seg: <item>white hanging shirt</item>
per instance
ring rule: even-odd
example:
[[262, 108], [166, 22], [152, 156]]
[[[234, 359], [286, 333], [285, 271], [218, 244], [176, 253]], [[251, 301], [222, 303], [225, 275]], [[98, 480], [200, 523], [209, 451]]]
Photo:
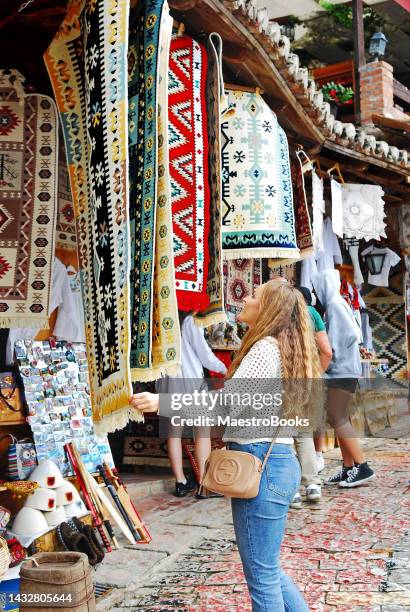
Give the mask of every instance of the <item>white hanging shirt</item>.
[[368, 254], [385, 254], [385, 256], [382, 268], [380, 274], [372, 275], [369, 271], [368, 279], [368, 283], [376, 286], [385, 287], [389, 287], [389, 275], [391, 267], [397, 265], [401, 260], [400, 256], [398, 256], [395, 252], [388, 248], [379, 248], [371, 246], [361, 252], [362, 257]]
[[343, 239], [343, 209], [342, 190], [342, 186], [335, 180], [331, 178], [331, 188], [332, 210], [332, 228], [334, 233]]
[[55, 258], [53, 266], [52, 289], [50, 303], [50, 315], [58, 306], [58, 313], [53, 332], [53, 334], [57, 339], [72, 342], [84, 341], [84, 333], [80, 335], [81, 325], [81, 320], [78, 313], [78, 307], [74, 298], [67, 269], [59, 259]]
[[317, 271], [321, 272], [328, 269], [334, 269], [335, 264], [341, 264], [343, 260], [338, 240], [336, 235], [333, 230], [331, 220], [329, 217], [324, 221], [323, 228], [323, 252], [319, 253], [316, 259], [317, 267]]
[[314, 170], [312, 172], [312, 200], [313, 222], [313, 242], [316, 253], [323, 251], [323, 218], [325, 211], [324, 193], [323, 180], [318, 176]]

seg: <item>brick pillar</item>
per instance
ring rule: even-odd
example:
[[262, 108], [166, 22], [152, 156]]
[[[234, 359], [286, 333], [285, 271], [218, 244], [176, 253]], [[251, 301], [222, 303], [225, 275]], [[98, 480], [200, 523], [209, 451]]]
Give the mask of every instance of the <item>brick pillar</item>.
[[395, 112], [393, 98], [393, 67], [385, 61], [376, 61], [365, 65], [360, 68], [360, 88], [361, 120], [362, 124], [372, 124], [371, 114], [377, 114], [389, 116], [394, 116]]

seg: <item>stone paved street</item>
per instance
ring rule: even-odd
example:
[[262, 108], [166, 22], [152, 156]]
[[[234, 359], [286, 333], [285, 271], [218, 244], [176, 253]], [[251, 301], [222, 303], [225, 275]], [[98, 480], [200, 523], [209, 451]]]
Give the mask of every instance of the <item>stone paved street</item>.
[[[333, 487], [323, 487], [323, 501], [314, 505], [304, 504], [303, 509], [290, 511], [282, 556], [283, 566], [293, 577], [303, 592], [312, 611], [369, 612], [410, 612], [410, 492], [408, 488], [410, 473], [410, 441], [379, 440], [366, 441], [366, 458], [377, 473], [377, 480], [369, 486], [346, 491]], [[164, 493], [135, 502], [142, 511], [153, 536], [153, 543], [145, 547], [126, 547], [107, 556], [95, 575], [96, 581], [117, 587], [97, 605], [99, 612], [162, 611], [247, 612], [251, 609], [240, 561], [235, 544], [228, 500], [195, 501], [192, 497], [178, 499]], [[325, 476], [339, 466], [339, 450], [327, 452]]]

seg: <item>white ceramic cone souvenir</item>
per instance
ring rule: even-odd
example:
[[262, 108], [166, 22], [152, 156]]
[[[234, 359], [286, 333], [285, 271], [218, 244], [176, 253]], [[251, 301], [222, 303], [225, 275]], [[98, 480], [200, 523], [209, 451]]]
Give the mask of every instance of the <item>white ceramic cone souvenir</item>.
[[48, 525], [51, 527], [57, 526], [66, 520], [66, 514], [63, 506], [60, 506], [49, 512], [44, 512], [44, 516]]
[[42, 512], [32, 508], [23, 507], [17, 514], [13, 522], [12, 531], [17, 535], [31, 536], [46, 531], [48, 528], [48, 524]]
[[69, 481], [65, 481], [56, 491], [57, 498], [56, 503], [57, 506], [65, 506], [74, 502], [80, 500], [80, 496], [75, 486]]
[[35, 509], [43, 511], [51, 511], [55, 509], [56, 505], [56, 500], [57, 496], [55, 490], [51, 489], [47, 489], [40, 487], [34, 491], [34, 493], [28, 496], [24, 505], [26, 507]]
[[80, 498], [78, 500], [64, 507], [67, 519], [73, 518], [74, 517], [78, 517], [82, 516], [87, 513], [87, 510], [84, 504]]
[[64, 479], [58, 467], [50, 460], [45, 460], [38, 465], [31, 474], [29, 478], [30, 481], [34, 481], [39, 483], [40, 487], [46, 488], [50, 488], [54, 489], [59, 487], [64, 483]]

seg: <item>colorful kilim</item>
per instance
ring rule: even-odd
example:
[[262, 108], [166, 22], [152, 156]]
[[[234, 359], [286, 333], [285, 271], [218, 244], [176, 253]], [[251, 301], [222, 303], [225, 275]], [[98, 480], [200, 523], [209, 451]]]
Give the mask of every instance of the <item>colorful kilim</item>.
[[58, 119], [54, 102], [50, 98], [39, 95], [24, 95], [22, 84], [24, 78], [16, 71], [0, 71], [0, 327], [33, 327], [42, 328], [47, 326], [55, 231], [57, 200]]
[[56, 249], [60, 249], [66, 252], [77, 252], [76, 223], [73, 202], [70, 184], [70, 179], [68, 170], [63, 138], [61, 138], [59, 149], [58, 176], [58, 204], [56, 230]]
[[205, 95], [207, 64], [207, 56], [205, 48], [189, 37], [174, 34], [171, 43], [168, 90], [169, 94], [169, 151], [174, 242], [175, 280], [177, 291], [178, 307], [182, 310], [201, 310], [209, 305], [210, 299], [206, 292], [207, 288], [209, 253], [208, 247], [210, 197], [209, 192], [207, 118]]
[[152, 332], [154, 256], [156, 209], [157, 202], [158, 108], [157, 94], [159, 74], [158, 70], [161, 17], [164, 6], [164, 0], [148, 0], [140, 2], [130, 16], [129, 44], [128, 49], [128, 103], [129, 121], [128, 144], [129, 155], [131, 260], [131, 346], [130, 363], [133, 380], [150, 379], [152, 372]]
[[212, 33], [209, 37], [207, 46], [208, 56], [208, 66], [206, 88], [207, 116], [208, 122], [209, 152], [210, 217], [209, 243], [209, 260], [206, 290], [210, 300], [210, 305], [195, 316], [195, 322], [199, 325], [204, 327], [226, 321], [223, 298], [222, 267], [221, 214], [221, 192], [222, 188], [221, 171], [220, 119], [220, 99], [224, 92], [222, 73], [222, 40], [218, 33]]
[[126, 102], [127, 92], [124, 76], [126, 72], [126, 46], [128, 27], [128, 4], [119, 0], [70, 0], [66, 17], [45, 55], [45, 59], [62, 119], [70, 178], [77, 219], [80, 262], [82, 272], [87, 351], [90, 377], [90, 389], [95, 430], [101, 432], [122, 428], [130, 418], [141, 420], [141, 415], [130, 407], [128, 401], [132, 391], [129, 370], [129, 298], [128, 294], [129, 262], [127, 203], [128, 189], [126, 171], [127, 151], [125, 137], [127, 130]]
[[310, 218], [307, 203], [302, 165], [299, 158], [296, 154], [291, 161], [291, 171], [293, 190], [295, 225], [297, 245], [299, 249], [301, 259], [306, 258], [314, 252], [313, 245], [313, 238]]
[[259, 94], [247, 92], [229, 90], [228, 104], [236, 110], [222, 124], [222, 177], [223, 182], [222, 195], [223, 204], [222, 237], [224, 258], [235, 259], [242, 257], [268, 257], [298, 259], [299, 253], [296, 244], [292, 195], [288, 157], [288, 147], [286, 137], [278, 125], [276, 116]]
[[255, 288], [262, 284], [262, 268], [261, 261], [258, 257], [257, 259], [247, 259], [225, 260], [223, 265], [224, 275], [225, 308], [230, 322], [234, 322], [237, 316], [243, 308], [243, 300], [245, 297], [252, 296]]
[[[155, 251], [153, 321], [152, 356], [152, 368], [143, 372], [148, 375], [145, 379], [156, 380], [164, 375], [175, 376], [180, 374], [181, 353], [180, 340], [180, 332], [174, 276], [172, 217], [169, 174], [168, 143], [168, 84], [167, 80], [168, 62], [173, 21], [169, 14], [168, 7], [165, 3], [161, 21], [161, 32], [158, 71], [160, 76], [158, 86], [158, 174]], [[136, 371], [140, 376], [143, 370], [132, 370], [133, 375]]]

